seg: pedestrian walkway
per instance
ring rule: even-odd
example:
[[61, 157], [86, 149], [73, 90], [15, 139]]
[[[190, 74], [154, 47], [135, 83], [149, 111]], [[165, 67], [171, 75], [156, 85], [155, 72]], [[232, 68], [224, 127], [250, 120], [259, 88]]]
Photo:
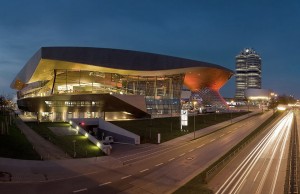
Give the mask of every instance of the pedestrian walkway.
[[111, 157], [107, 156], [102, 157], [86, 158], [76, 159], [54, 160], [39, 161], [29, 160], [22, 160], [6, 158], [0, 158], [0, 176], [2, 172], [8, 174], [11, 180], [3, 181], [0, 178], [0, 182], [36, 182], [51, 181], [65, 179], [73, 177], [77, 177], [86, 174], [94, 173], [102, 169], [112, 169], [123, 166], [123, 164], [117, 160]]
[[46, 140], [30, 128], [23, 122], [21, 118], [17, 118], [16, 120], [16, 124], [18, 127], [24, 134], [28, 140], [33, 146], [35, 150], [36, 150], [43, 160], [66, 159], [71, 158], [71, 157], [67, 155], [59, 148], [57, 146]]

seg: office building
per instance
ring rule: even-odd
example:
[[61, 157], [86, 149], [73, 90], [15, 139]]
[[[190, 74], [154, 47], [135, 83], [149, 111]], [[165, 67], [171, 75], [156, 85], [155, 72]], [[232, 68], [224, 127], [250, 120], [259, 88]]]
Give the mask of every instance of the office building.
[[261, 89], [261, 58], [256, 52], [256, 51], [250, 48], [245, 48], [241, 53], [236, 56], [236, 91], [235, 98], [238, 100], [245, 100], [245, 90], [248, 89]]

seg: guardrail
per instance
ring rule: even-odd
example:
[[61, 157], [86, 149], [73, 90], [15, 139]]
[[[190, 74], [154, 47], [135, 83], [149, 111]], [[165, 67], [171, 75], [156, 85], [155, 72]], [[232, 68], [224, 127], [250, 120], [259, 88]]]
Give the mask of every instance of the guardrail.
[[287, 176], [286, 176], [288, 180], [286, 181], [285, 186], [285, 193], [290, 194], [297, 194], [299, 193], [298, 188], [298, 170], [297, 166], [298, 160], [298, 150], [299, 146], [298, 141], [297, 127], [296, 120], [294, 117], [294, 126], [292, 131], [291, 134], [290, 146], [289, 153], [288, 163]]

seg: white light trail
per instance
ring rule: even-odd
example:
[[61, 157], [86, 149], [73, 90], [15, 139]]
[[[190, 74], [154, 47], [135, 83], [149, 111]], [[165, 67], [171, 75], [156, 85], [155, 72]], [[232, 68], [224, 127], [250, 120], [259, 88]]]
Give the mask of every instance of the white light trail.
[[[293, 114], [294, 113], [290, 112], [276, 124], [258, 144], [254, 148], [250, 153], [240, 164], [219, 189], [216, 193], [218, 194], [225, 193], [239, 193], [239, 192], [252, 170], [255, 166], [260, 158], [268, 153], [268, 158], [270, 155], [270, 160], [267, 160], [267, 166], [264, 171], [258, 187], [255, 193], [261, 193], [264, 183], [269, 172], [271, 168], [271, 165], [275, 156], [278, 156], [278, 151], [280, 157], [276, 164], [275, 175], [273, 179], [271, 190], [274, 192], [281, 162], [287, 142], [291, 130], [291, 126], [293, 119]], [[256, 174], [254, 181], [258, 178], [258, 174]]]

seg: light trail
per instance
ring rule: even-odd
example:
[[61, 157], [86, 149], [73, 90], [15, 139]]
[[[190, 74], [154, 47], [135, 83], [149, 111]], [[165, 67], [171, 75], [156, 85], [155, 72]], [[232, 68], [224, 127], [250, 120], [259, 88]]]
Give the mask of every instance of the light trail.
[[[285, 124], [284, 128], [277, 128], [277, 130], [275, 130], [271, 141], [269, 141], [270, 146], [275, 140], [275, 144], [276, 143], [272, 150], [271, 160], [269, 160], [267, 167], [260, 182], [259, 186], [256, 192], [256, 194], [261, 193], [261, 191], [265, 182], [267, 176], [271, 168], [272, 163], [273, 163], [272, 159], [274, 159], [276, 154], [277, 154], [277, 150], [280, 150], [279, 146], [281, 145], [282, 146], [286, 144], [283, 141], [283, 145], [280, 144], [280, 143], [283, 138], [286, 142], [287, 136], [288, 138], [289, 133], [284, 133], [285, 130], [281, 130], [284, 129], [291, 131], [288, 129], [291, 129], [291, 124], [293, 119], [293, 115], [291, 112], [291, 115], [285, 123], [286, 125]], [[281, 154], [278, 162], [276, 166], [279, 168], [279, 167], [281, 163], [282, 156]], [[274, 177], [273, 182], [277, 179], [278, 175], [278, 170]], [[273, 183], [272, 185], [274, 185]], [[271, 193], [273, 193], [272, 191]]]
[[[275, 174], [273, 178], [270, 190], [272, 194], [275, 190], [276, 183], [280, 169], [280, 167], [286, 146], [287, 146], [288, 138], [291, 130], [293, 118], [293, 114], [294, 113], [290, 112], [276, 124], [258, 144], [254, 148], [248, 155], [239, 165], [231, 175], [226, 180], [216, 193], [218, 194], [233, 193], [240, 193], [241, 189], [246, 185], [243, 184], [247, 183], [247, 179], [255, 166], [258, 165], [258, 160], [266, 156], [270, 159], [264, 161], [266, 166], [265, 168], [261, 170], [262, 178], [259, 178], [257, 172], [255, 172], [256, 175], [254, 181], [257, 180], [259, 181], [259, 186], [252, 193], [261, 193], [267, 176], [271, 169], [271, 165], [274, 165], [275, 161], [276, 166], [273, 172]], [[279, 156], [279, 160], [274, 159], [277, 156]]]
[[223, 193], [224, 189], [225, 190], [234, 182], [235, 178], [239, 176], [243, 169], [243, 172], [247, 172], [242, 168], [249, 167], [245, 170], [247, 170], [252, 166], [248, 164], [249, 161], [251, 165], [251, 161], [254, 162], [256, 162], [251, 158], [255, 156], [255, 154], [260, 154], [261, 151], [262, 153], [262, 149], [260, 149], [261, 147], [271, 134], [272, 131], [270, 131], [259, 143], [250, 153], [247, 157], [238, 167], [230, 176], [220, 188], [216, 193]]
[[[274, 179], [273, 178], [272, 189], [270, 191], [270, 193], [274, 193], [275, 188], [277, 179], [279, 174], [280, 166], [280, 165], [282, 162], [282, 160], [285, 148], [288, 141], [289, 133], [286, 133], [285, 137], [284, 138], [283, 145], [281, 147], [280, 151], [280, 155], [279, 160], [281, 160], [277, 163], [276, 170], [276, 175]], [[288, 123], [290, 124], [289, 128], [291, 129], [292, 128], [291, 124], [292, 126], [292, 122]]]

